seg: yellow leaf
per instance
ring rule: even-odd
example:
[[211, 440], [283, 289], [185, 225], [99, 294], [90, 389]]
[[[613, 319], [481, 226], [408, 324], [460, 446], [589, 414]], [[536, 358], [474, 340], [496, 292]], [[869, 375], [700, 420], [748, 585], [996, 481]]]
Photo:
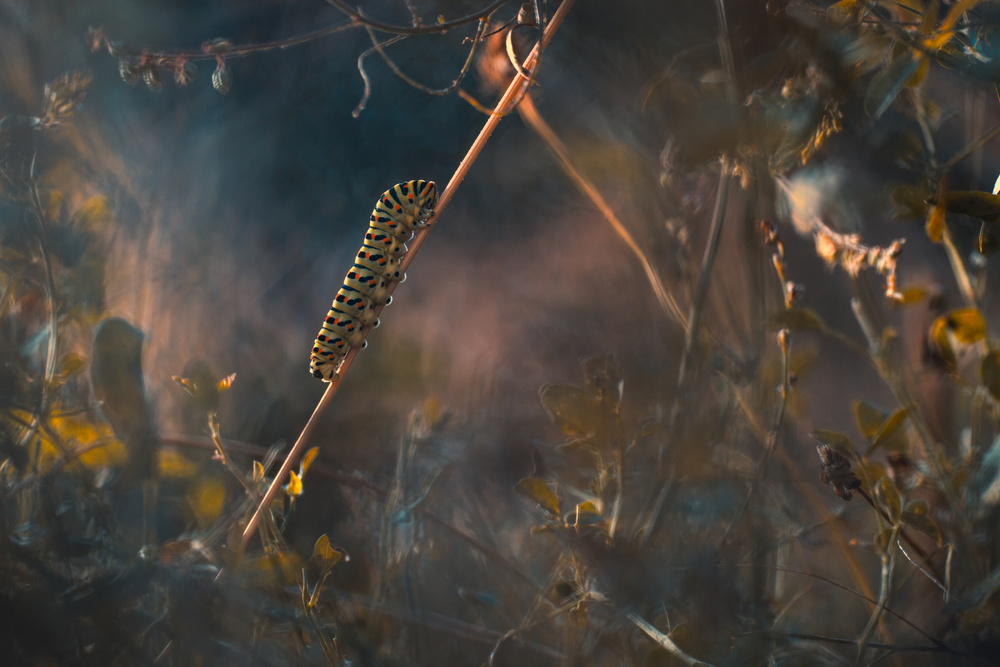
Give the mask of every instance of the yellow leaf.
[[161, 448], [158, 454], [158, 468], [160, 477], [169, 478], [183, 479], [192, 477], [198, 470], [198, 465], [190, 459], [186, 457], [174, 448]]
[[70, 352], [62, 356], [59, 362], [59, 371], [61, 375], [65, 377], [70, 376], [80, 371], [87, 365], [87, 358], [75, 352]]
[[559, 502], [559, 498], [548, 484], [543, 480], [538, 478], [530, 477], [520, 480], [513, 489], [518, 493], [524, 496], [538, 504], [543, 510], [556, 517], [560, 516]]
[[49, 192], [43, 205], [44, 209], [44, 214], [47, 220], [54, 221], [58, 220], [60, 216], [64, 201], [63, 194], [59, 191], [54, 190]]
[[979, 310], [974, 308], [966, 308], [952, 311], [938, 318], [934, 323], [934, 327], [942, 327], [953, 336], [958, 343], [965, 345], [973, 344], [984, 339], [986, 332], [985, 320]]
[[843, 24], [856, 17], [858, 10], [858, 0], [841, 0], [827, 9], [827, 16], [830, 21], [839, 24]]
[[300, 496], [303, 492], [303, 486], [300, 476], [294, 471], [289, 471], [289, 480], [287, 484], [282, 487], [288, 496], [295, 497]]
[[216, 479], [203, 479], [196, 482], [188, 492], [187, 501], [199, 529], [204, 530], [216, 522], [221, 516], [223, 511], [225, 498], [225, 489], [223, 483]]
[[124, 465], [128, 457], [125, 445], [122, 441], [115, 439], [107, 443], [92, 447], [85, 447], [77, 454], [76, 459], [87, 468], [93, 470], [111, 467], [119, 467]]
[[73, 224], [89, 230], [99, 231], [108, 226], [113, 222], [113, 218], [107, 198], [102, 196], [96, 196], [89, 199], [79, 208], [74, 212], [72, 220]]
[[254, 584], [261, 585], [287, 586], [296, 583], [300, 577], [302, 566], [302, 560], [292, 552], [272, 552], [264, 555], [245, 559], [239, 564], [238, 572], [243, 575], [249, 577]]
[[309, 450], [306, 453], [300, 461], [299, 472], [299, 477], [303, 478], [314, 460], [318, 454], [319, 449], [318, 447], [314, 447]]
[[931, 241], [937, 244], [941, 243], [946, 226], [946, 212], [944, 206], [939, 203], [930, 207], [925, 226], [925, 230]]
[[328, 536], [325, 534], [319, 538], [315, 544], [312, 558], [320, 563], [324, 570], [328, 570], [338, 563], [341, 559], [350, 560], [342, 549], [331, 546]]
[[900, 305], [911, 305], [919, 303], [925, 299], [927, 295], [925, 289], [918, 287], [904, 288], [900, 293], [900, 298], [895, 302]]
[[195, 397], [198, 397], [200, 393], [196, 384], [193, 380], [175, 375], [171, 378], [191, 395]]
[[960, 353], [968, 347], [979, 343], [986, 338], [986, 326], [984, 318], [978, 309], [972, 308], [966, 308], [949, 312], [936, 319], [930, 327], [929, 339], [934, 343], [950, 370], [955, 371]]
[[233, 373], [219, 381], [216, 386], [217, 391], [221, 392], [229, 389], [232, 385], [236, 377], [236, 373]]

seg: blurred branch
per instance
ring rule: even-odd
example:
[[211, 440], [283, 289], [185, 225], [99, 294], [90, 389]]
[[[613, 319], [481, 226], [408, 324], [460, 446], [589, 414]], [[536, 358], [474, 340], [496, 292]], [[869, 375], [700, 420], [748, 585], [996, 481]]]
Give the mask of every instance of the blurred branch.
[[687, 319], [677, 302], [665, 287], [640, 246], [591, 182], [577, 170], [569, 159], [566, 147], [539, 113], [530, 94], [525, 95], [518, 109], [522, 118], [545, 142], [564, 170], [601, 213], [612, 228], [638, 260], [661, 306], [683, 329], [687, 330]]
[[[720, 242], [727, 211], [732, 176], [727, 160], [723, 157], [721, 164], [719, 186], [708, 239], [697, 284], [691, 303], [687, 320], [687, 327], [678, 376], [678, 387], [683, 390], [687, 382], [689, 364], [695, 340], [698, 335], [703, 308]], [[677, 397], [684, 395], [682, 390]]]
[[697, 665], [705, 665], [711, 667], [711, 664], [697, 659], [687, 654], [672, 640], [670, 636], [661, 632], [650, 623], [634, 612], [628, 612], [626, 615], [636, 626], [650, 637], [650, 638], [684, 664], [692, 666]]

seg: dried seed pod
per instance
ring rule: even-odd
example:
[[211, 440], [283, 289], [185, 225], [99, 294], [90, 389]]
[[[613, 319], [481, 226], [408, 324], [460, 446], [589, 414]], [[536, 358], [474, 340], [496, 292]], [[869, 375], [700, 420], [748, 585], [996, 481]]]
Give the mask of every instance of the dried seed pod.
[[183, 62], [176, 65], [174, 69], [174, 75], [175, 83], [181, 86], [186, 85], [193, 80], [197, 71], [196, 65], [192, 62]]
[[119, 73], [123, 81], [130, 86], [137, 84], [141, 76], [139, 69], [134, 66], [125, 58], [119, 58]]
[[149, 66], [142, 69], [142, 75], [144, 83], [152, 90], [156, 90], [160, 88], [162, 84], [162, 82], [159, 74], [155, 67]]
[[821, 459], [821, 481], [833, 485], [837, 495], [844, 500], [852, 500], [852, 490], [860, 488], [861, 482], [851, 469], [850, 462], [842, 455], [827, 444], [821, 444], [817, 446], [817, 451]]
[[517, 17], [517, 22], [519, 26], [537, 26], [536, 17], [532, 3], [523, 3], [519, 10]]
[[215, 89], [222, 94], [226, 94], [230, 90], [232, 83], [232, 75], [230, 70], [226, 67], [224, 63], [220, 63], [212, 74], [212, 84]]

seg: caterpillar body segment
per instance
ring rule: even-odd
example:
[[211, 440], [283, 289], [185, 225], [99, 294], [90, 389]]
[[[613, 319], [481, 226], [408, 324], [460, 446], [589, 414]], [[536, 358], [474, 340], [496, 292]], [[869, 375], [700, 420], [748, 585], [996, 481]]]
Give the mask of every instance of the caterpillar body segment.
[[373, 325], [376, 321], [375, 312], [376, 304], [362, 292], [345, 285], [338, 292], [333, 303], [334, 307], [355, 319], [363, 326]]
[[343, 285], [356, 290], [366, 295], [374, 305], [389, 304], [392, 298], [388, 295], [388, 289], [390, 282], [386, 277], [366, 267], [355, 265], [348, 272]]
[[401, 281], [403, 275], [399, 269], [399, 261], [381, 250], [365, 245], [359, 251], [355, 259], [355, 266], [360, 266], [368, 269], [383, 276], [390, 281]]
[[400, 257], [406, 252], [407, 248], [405, 244], [409, 239], [403, 240], [393, 235], [387, 231], [371, 226], [365, 236], [365, 246], [378, 249], [394, 258]]
[[338, 378], [337, 370], [350, 349], [367, 347], [362, 329], [367, 326], [379, 326], [375, 311], [379, 306], [392, 302], [388, 292], [393, 283], [406, 280], [399, 267], [400, 260], [407, 251], [406, 243], [411, 239], [415, 230], [429, 225], [438, 196], [436, 185], [433, 181], [415, 180], [397, 184], [381, 195], [371, 215], [363, 245], [336, 296], [312, 348], [310, 370], [313, 376], [326, 382], [332, 382]]
[[330, 309], [317, 340], [325, 343], [324, 336], [330, 341], [329, 345], [345, 351], [344, 345], [350, 348], [358, 348], [362, 349], [368, 345], [362, 334], [362, 326], [358, 321], [347, 314], [335, 309]]

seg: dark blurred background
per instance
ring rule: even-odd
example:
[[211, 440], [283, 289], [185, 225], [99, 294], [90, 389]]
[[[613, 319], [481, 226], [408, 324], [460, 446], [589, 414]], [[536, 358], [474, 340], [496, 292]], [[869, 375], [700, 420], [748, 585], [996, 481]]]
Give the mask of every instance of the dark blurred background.
[[[96, 26], [130, 47], [198, 49], [206, 41], [224, 37], [238, 46], [286, 39], [348, 20], [323, 1], [0, 1], [0, 114], [36, 114], [44, 84], [71, 70], [87, 70], [94, 79], [66, 137], [74, 153], [54, 145], [42, 165], [41, 184], [62, 187], [77, 204], [96, 193], [108, 196], [116, 225], [107, 239], [102, 315], [122, 317], [144, 333], [143, 371], [159, 434], [205, 435], [205, 418], [171, 376], [188, 376], [204, 362], [211, 377], [237, 376], [218, 404], [222, 436], [262, 447], [293, 442], [326, 387], [307, 373], [310, 344], [359, 244], [376, 197], [396, 182], [420, 178], [445, 184], [487, 117], [456, 95], [431, 96], [398, 79], [375, 54], [365, 61], [373, 90], [364, 111], [352, 116], [364, 90], [356, 59], [372, 45], [363, 30], [349, 30], [283, 50], [227, 59], [234, 82], [225, 96], [210, 85], [214, 62], [200, 61], [193, 83], [180, 87], [166, 77], [159, 90], [123, 83], [114, 57], [88, 49], [86, 30]], [[578, 382], [581, 358], [614, 354], [624, 379], [623, 420], [633, 426], [674, 406], [684, 334], [659, 305], [637, 260], [517, 114], [504, 119], [413, 264], [313, 438], [323, 464], [389, 488], [396, 474], [398, 449], [415, 410], [447, 411], [449, 420], [422, 455], [425, 470], [447, 470], [427, 505], [442, 518], [510, 551], [539, 582], [549, 575], [511, 488], [522, 476], [551, 474], [560, 440], [537, 397], [543, 382]], [[577, 2], [544, 56], [532, 99], [565, 144], [576, 167], [595, 184], [686, 311], [716, 199], [719, 152], [732, 149], [735, 113], [724, 101], [714, 2], [686, 1], [625, 3]], [[956, 296], [944, 255], [923, 236], [921, 219], [891, 220], [890, 188], [913, 175], [897, 157], [915, 125], [891, 111], [880, 126], [845, 101], [846, 127], [808, 168], [788, 171], [794, 187], [819, 187], [815, 198], [874, 244], [907, 237], [900, 282], [924, 287], [944, 300], [885, 315], [901, 332], [912, 363], [925, 364], [926, 326]], [[706, 325], [743, 356], [724, 372], [768, 378], [755, 399], [767, 406], [780, 379], [768, 315], [781, 308], [780, 289], [756, 231], [760, 216], [779, 222], [774, 191], [759, 199], [734, 185], [730, 215], [706, 309]], [[684, 583], [712, 603], [732, 599], [729, 580], [701, 561], [710, 540], [699, 540], [702, 524], [725, 525], [744, 496], [741, 476], [754, 467], [735, 459], [751, 440], [745, 429], [734, 439], [735, 406], [695, 406], [675, 461], [689, 494], [670, 510], [683, 563], [699, 573]], [[796, 393], [781, 440], [808, 474], [779, 473], [776, 486], [815, 484], [816, 456], [806, 434], [816, 428], [852, 430], [852, 398], [894, 403], [871, 365], [827, 338], [806, 334], [796, 339]], [[836, 29], [818, 29], [822, 11], [787, 19], [776, 2], [726, 2], [728, 22], [747, 101], [812, 63], [829, 66], [830, 79], [847, 69]], [[337, 585], [361, 592], [377, 567], [379, 503], [314, 483], [300, 500], [287, 526], [290, 541], [306, 553], [321, 532], [353, 553]], [[442, 544], [416, 530], [407, 540], [428, 550], [421, 576], [447, 579], [445, 587], [426, 586], [424, 605], [475, 620], [457, 596], [460, 586], [503, 592], [507, 580], [454, 544]], [[827, 269], [790, 225], [782, 225], [789, 275], [806, 286], [805, 304], [863, 346], [849, 303], [850, 283], [841, 271]], [[947, 156], [995, 122], [993, 86], [934, 71], [928, 88], [941, 108], [940, 153]], [[444, 34], [413, 37], [386, 49], [408, 75], [428, 86], [447, 87], [462, 67], [473, 25]], [[484, 2], [382, 1], [361, 4], [365, 15], [407, 26], [413, 7], [427, 22], [466, 15]], [[989, 191], [1000, 160], [986, 150], [950, 174], [949, 187]], [[477, 62], [462, 87], [490, 108], [496, 101], [499, 83]], [[929, 405], [950, 400], [935, 368], [920, 376]], [[693, 396], [715, 397], [717, 367], [702, 368]], [[777, 533], [803, 517], [791, 501], [776, 512]], [[649, 466], [668, 443], [655, 439], [635, 455]], [[957, 224], [956, 239], [970, 249], [979, 228]], [[496, 11], [495, 27], [517, 14], [513, 2]], [[89, 339], [82, 334], [69, 343], [88, 355]], [[845, 97], [842, 80], [826, 94]]]

